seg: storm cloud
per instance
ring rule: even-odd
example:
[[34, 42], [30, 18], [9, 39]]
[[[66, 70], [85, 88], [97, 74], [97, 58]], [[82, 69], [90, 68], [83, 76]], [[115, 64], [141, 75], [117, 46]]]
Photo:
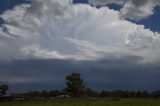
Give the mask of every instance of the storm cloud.
[[[157, 80], [159, 80], [159, 75], [160, 66], [159, 68], [160, 56], [160, 34], [157, 32], [153, 32], [149, 29], [146, 29], [144, 25], [139, 25], [129, 21], [121, 17], [121, 13], [128, 3], [140, 9], [144, 6], [148, 7], [151, 3], [155, 4], [158, 1], [153, 2], [149, 1], [145, 5], [143, 2], [139, 4], [133, 1], [126, 0], [126, 2], [120, 0], [118, 3], [125, 4], [121, 11], [121, 12], [110, 9], [107, 6], [99, 8], [94, 7], [88, 4], [73, 4], [71, 0], [33, 0], [32, 3], [16, 5], [13, 9], [7, 10], [2, 14], [0, 16], [4, 23], [0, 27], [0, 80], [3, 82], [15, 85], [20, 84], [30, 84], [28, 85], [39, 84], [43, 82], [49, 85], [54, 83], [63, 85], [64, 78], [67, 74], [75, 71], [83, 74], [84, 78], [88, 81], [89, 86], [94, 87], [95, 84], [101, 84], [99, 88], [110, 89], [114, 88], [125, 89], [154, 89], [159, 88]], [[104, 1], [105, 3], [117, 3], [116, 1]], [[95, 1], [91, 1], [91, 3], [99, 3]], [[126, 11], [131, 11], [127, 9]], [[149, 11], [153, 11], [149, 9]]]
[[114, 58], [107, 58], [94, 61], [80, 61], [76, 62], [72, 60], [59, 60], [54, 59], [46, 60], [15, 60], [8, 62], [4, 63], [0, 63], [0, 77], [1, 83], [6, 83], [10, 85], [12, 89], [10, 90], [12, 91], [23, 92], [29, 90], [33, 90], [38, 89], [36, 90], [51, 89], [63, 89], [65, 86], [65, 76], [73, 72], [77, 72], [81, 73], [82, 77], [85, 81], [87, 86], [92, 88], [96, 90], [103, 90], [101, 89], [111, 90], [115, 89], [115, 90], [119, 89], [128, 90], [149, 90], [151, 91], [160, 88], [159, 83], [160, 78], [159, 77], [160, 73], [159, 71], [160, 67], [160, 63], [154, 63], [142, 64], [138, 63], [138, 62], [140, 58], [139, 57], [129, 56], [125, 56], [127, 57], [119, 58], [120, 59]]
[[155, 61], [159, 54], [159, 40], [160, 34], [152, 32], [148, 29], [145, 29], [143, 25], [138, 25], [129, 21], [120, 18], [120, 13], [116, 11], [111, 10], [107, 7], [103, 7], [99, 9], [86, 4], [72, 4], [72, 0], [60, 0], [62, 1], [54, 0], [45, 0], [47, 1], [40, 0], [36, 0], [29, 4], [24, 4], [16, 6], [13, 10], [8, 10], [4, 12], [1, 16], [5, 22], [0, 29], [1, 43], [0, 47], [1, 51], [0, 57], [2, 60], [19, 58], [20, 59], [39, 58], [48, 59], [52, 58], [63, 59], [88, 60], [92, 60], [100, 58], [107, 55], [114, 54], [118, 57], [125, 54], [131, 54], [144, 57], [145, 61]]

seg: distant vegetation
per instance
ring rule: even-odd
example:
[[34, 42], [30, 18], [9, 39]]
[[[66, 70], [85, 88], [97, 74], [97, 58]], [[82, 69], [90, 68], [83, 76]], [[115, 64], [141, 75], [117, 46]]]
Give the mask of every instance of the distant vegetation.
[[97, 92], [92, 90], [88, 88], [87, 88], [82, 95], [76, 96], [73, 95], [73, 94], [63, 91], [56, 90], [46, 91], [47, 90], [41, 91], [30, 91], [27, 93], [21, 95], [23, 95], [27, 97], [44, 97], [48, 98], [53, 97], [57, 97], [61, 95], [64, 95], [65, 98], [65, 95], [67, 95], [71, 97], [93, 97], [108, 98], [118, 98], [116, 99], [121, 98], [160, 98], [160, 91], [158, 90], [150, 93], [146, 91], [125, 91], [119, 90], [109, 91], [105, 91]]
[[8, 89], [9, 89], [8, 85], [0, 85], [0, 96], [1, 96], [5, 95]]
[[160, 100], [158, 99], [123, 99], [119, 100], [113, 99], [101, 98], [93, 99], [95, 98], [90, 99], [78, 98], [66, 98], [64, 99], [58, 99], [50, 100], [46, 99], [40, 100], [26, 100], [16, 101], [4, 102], [0, 103], [0, 106], [160, 106]]
[[[104, 90], [99, 92], [95, 91], [90, 88], [87, 88], [87, 86], [79, 73], [72, 73], [69, 75], [67, 75], [65, 79], [66, 83], [66, 88], [65, 88], [62, 90], [53, 90], [49, 91], [45, 90], [41, 91], [29, 91], [26, 93], [20, 94], [14, 94], [14, 96], [12, 94], [12, 97], [18, 97], [29, 98], [49, 98], [47, 99], [58, 98], [74, 97], [89, 98], [113, 98], [117, 99], [122, 98], [160, 98], [160, 90], [154, 91], [155, 92], [141, 91], [128, 91], [118, 90], [110, 91]], [[0, 85], [0, 97], [3, 98], [9, 88], [7, 85]]]

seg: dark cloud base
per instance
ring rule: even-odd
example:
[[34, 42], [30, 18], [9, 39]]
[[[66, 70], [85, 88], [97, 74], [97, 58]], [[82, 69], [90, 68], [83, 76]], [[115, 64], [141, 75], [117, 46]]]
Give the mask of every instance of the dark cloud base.
[[[10, 78], [11, 75], [15, 77], [11, 79], [9, 79], [8, 78], [5, 82], [1, 77], [1, 83], [8, 83], [11, 87], [11, 91], [18, 92], [24, 92], [29, 90], [58, 89], [63, 89], [65, 86], [65, 76], [73, 72], [79, 72], [85, 80], [87, 85], [93, 89], [98, 90], [115, 90], [119, 89], [126, 90], [148, 90], [150, 91], [160, 89], [160, 82], [159, 84], [160, 78], [160, 63], [148, 64], [138, 64], [139, 58], [130, 56], [120, 59], [103, 59], [96, 61], [79, 61], [79, 62], [71, 60], [55, 60], [57, 59], [50, 60], [16, 60], [8, 62], [4, 62], [0, 63], [0, 74], [1, 76], [6, 75]], [[30, 79], [28, 83], [27, 80], [29, 79], [25, 79], [24, 82], [16, 82], [17, 80], [14, 82], [10, 83], [10, 80], [14, 80], [14, 78], [19, 78], [19, 77], [24, 78], [35, 79], [32, 81]]]

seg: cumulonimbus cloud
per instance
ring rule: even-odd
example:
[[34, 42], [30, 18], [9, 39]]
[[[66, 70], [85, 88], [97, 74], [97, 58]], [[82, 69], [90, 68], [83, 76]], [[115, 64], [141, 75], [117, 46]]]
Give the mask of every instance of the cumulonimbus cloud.
[[123, 17], [124, 16], [125, 18], [129, 18], [135, 20], [139, 20], [147, 17], [154, 14], [154, 9], [156, 6], [160, 6], [160, 0], [89, 0], [90, 4], [97, 5], [103, 5], [115, 3], [116, 4], [122, 5], [122, 9], [120, 10]]
[[[159, 47], [160, 33], [155, 33], [141, 25], [136, 24], [121, 18], [120, 12], [112, 10], [107, 7], [102, 7], [98, 9], [87, 4], [73, 4], [71, 0], [33, 0], [32, 4], [24, 4], [16, 6], [14, 9], [5, 11], [1, 16], [5, 22], [0, 29], [0, 58], [5, 60], [8, 59], [16, 59], [14, 58], [23, 59], [37, 58], [48, 59], [65, 59], [86, 60], [90, 60], [97, 59], [112, 55], [119, 57], [122, 55], [134, 55], [143, 57], [145, 61], [157, 61], [160, 52]], [[119, 3], [124, 3], [123, 0]], [[133, 2], [132, 0], [127, 2]]]

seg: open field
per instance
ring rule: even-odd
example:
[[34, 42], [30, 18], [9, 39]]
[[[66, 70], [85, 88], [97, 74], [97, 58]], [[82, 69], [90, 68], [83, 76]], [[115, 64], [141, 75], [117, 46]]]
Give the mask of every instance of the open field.
[[16, 101], [4, 102], [0, 103], [0, 106], [160, 106], [160, 99], [123, 99], [119, 100], [105, 99], [89, 99], [91, 100], [83, 99], [64, 99], [60, 100], [30, 100]]

